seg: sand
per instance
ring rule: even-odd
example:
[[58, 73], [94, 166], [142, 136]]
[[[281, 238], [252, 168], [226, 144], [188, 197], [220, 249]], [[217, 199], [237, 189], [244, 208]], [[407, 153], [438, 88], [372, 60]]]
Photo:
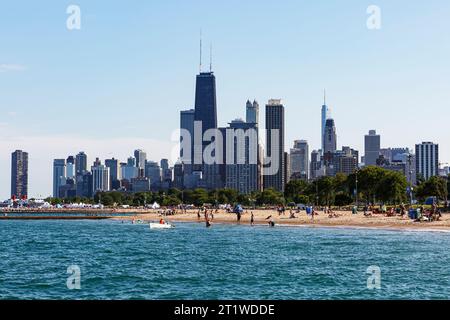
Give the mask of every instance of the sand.
[[[290, 219], [288, 210], [285, 215], [280, 216], [276, 210], [249, 210], [244, 212], [241, 218], [240, 224], [250, 224], [251, 211], [254, 215], [254, 221], [256, 225], [268, 225], [267, 217], [272, 216], [272, 218], [277, 225], [295, 226], [340, 227], [374, 228], [391, 229], [416, 229], [450, 231], [450, 214], [444, 214], [440, 221], [432, 222], [416, 222], [406, 217], [395, 216], [389, 217], [381, 214], [365, 217], [362, 212], [355, 215], [350, 212], [342, 211], [335, 211], [336, 217], [331, 218], [322, 211], [319, 211], [317, 216], [314, 217], [314, 221], [303, 211], [299, 213], [295, 213], [296, 218]], [[166, 220], [173, 222], [194, 222], [205, 223], [203, 211], [199, 220], [197, 216], [197, 210], [189, 210], [187, 214], [181, 214], [179, 211], [176, 215], [167, 216]], [[132, 217], [116, 217], [112, 219], [128, 220], [139, 219], [147, 221], [157, 221], [162, 217], [163, 210], [151, 210], [150, 212], [138, 214]], [[218, 213], [214, 213], [214, 218], [213, 223], [230, 224], [238, 224], [236, 214], [228, 213], [221, 209]]]

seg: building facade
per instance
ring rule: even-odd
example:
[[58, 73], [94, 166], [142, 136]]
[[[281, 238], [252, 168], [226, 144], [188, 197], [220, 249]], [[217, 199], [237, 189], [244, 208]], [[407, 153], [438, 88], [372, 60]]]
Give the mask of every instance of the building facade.
[[271, 99], [266, 106], [266, 155], [272, 159], [272, 163], [264, 165], [264, 189], [272, 188], [278, 191], [284, 192], [285, 182], [285, 175], [286, 171], [285, 166], [285, 153], [284, 149], [285, 141], [285, 111], [281, 100]]
[[11, 196], [18, 198], [28, 198], [28, 153], [21, 150], [17, 150], [12, 153], [11, 160]]
[[105, 192], [110, 191], [110, 173], [109, 168], [104, 165], [102, 165], [98, 159], [97, 160], [94, 165], [91, 169], [92, 175], [92, 185], [93, 185], [92, 189], [94, 194], [98, 192]]
[[376, 134], [376, 130], [370, 130], [368, 135], [365, 136], [365, 151], [364, 162], [365, 166], [375, 166], [377, 163], [377, 159], [379, 158], [381, 149], [381, 140], [380, 135]]
[[59, 198], [61, 197], [60, 192], [60, 187], [65, 185], [66, 183], [66, 160], [64, 159], [55, 159], [53, 162], [53, 197], [55, 198]]
[[309, 180], [309, 173], [310, 169], [309, 160], [309, 146], [307, 140], [296, 140], [294, 143], [294, 147], [290, 151], [290, 174], [292, 178], [296, 179]]
[[259, 166], [260, 161], [259, 156], [259, 138], [256, 122], [245, 122], [241, 120], [234, 120], [229, 125], [225, 134], [226, 137], [225, 142], [226, 149], [224, 153], [226, 158], [225, 171], [225, 187], [236, 190], [241, 193], [246, 194], [259, 190], [260, 183]]
[[420, 144], [416, 144], [416, 170], [417, 174], [427, 180], [430, 178], [439, 174], [439, 145], [431, 142], [423, 142]]
[[252, 104], [248, 99], [246, 106], [246, 122], [249, 123], [254, 123], [257, 127], [259, 124], [259, 105], [257, 101], [255, 100]]

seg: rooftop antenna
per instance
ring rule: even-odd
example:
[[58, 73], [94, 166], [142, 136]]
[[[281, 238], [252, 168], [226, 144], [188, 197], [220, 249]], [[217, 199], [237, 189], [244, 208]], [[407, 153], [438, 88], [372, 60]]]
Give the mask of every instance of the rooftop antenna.
[[202, 71], [202, 28], [200, 31], [200, 66], [199, 64], [200, 74]]
[[213, 55], [213, 51], [212, 44], [211, 42], [210, 49], [210, 72], [212, 72]]
[[324, 89], [324, 105], [326, 105], [326, 89]]

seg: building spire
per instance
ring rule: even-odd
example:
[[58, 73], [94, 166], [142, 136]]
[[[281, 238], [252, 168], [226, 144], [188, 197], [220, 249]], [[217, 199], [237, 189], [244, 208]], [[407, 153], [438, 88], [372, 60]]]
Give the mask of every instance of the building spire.
[[202, 29], [200, 29], [200, 59], [199, 70], [201, 74], [202, 71]]
[[324, 105], [326, 105], [326, 89], [324, 89]]
[[213, 47], [211, 42], [210, 49], [210, 72], [212, 72], [213, 56]]

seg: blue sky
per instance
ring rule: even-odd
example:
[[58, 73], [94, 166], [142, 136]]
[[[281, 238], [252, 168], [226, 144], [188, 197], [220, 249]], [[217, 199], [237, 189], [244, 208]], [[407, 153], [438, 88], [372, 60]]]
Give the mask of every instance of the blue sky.
[[[199, 31], [203, 30], [205, 66], [209, 59], [209, 43], [214, 47], [214, 69], [217, 79], [219, 124], [223, 125], [235, 118], [244, 116], [246, 99], [257, 99], [262, 107], [271, 98], [283, 98], [286, 107], [287, 147], [296, 139], [308, 139], [311, 149], [320, 147], [320, 111], [324, 87], [328, 93], [327, 99], [337, 126], [338, 146], [349, 145], [363, 151], [363, 135], [375, 128], [382, 136], [382, 147], [413, 146], [420, 141], [433, 141], [441, 145], [441, 162], [450, 162], [450, 147], [448, 130], [450, 91], [450, 41], [450, 4], [447, 0], [419, 1], [350, 0], [336, 1], [192, 1], [7, 1], [2, 0], [0, 8], [0, 200], [9, 196], [10, 153], [19, 147], [30, 152], [30, 195], [45, 196], [51, 194], [52, 160], [85, 150], [93, 161], [94, 156], [126, 158], [135, 148], [144, 148], [152, 160], [169, 157], [172, 150], [171, 134], [179, 125], [179, 110], [193, 107], [195, 82], [199, 57]], [[81, 30], [68, 31], [66, 27], [66, 9], [71, 3], [81, 7]], [[369, 30], [366, 26], [368, 5], [379, 5], [382, 15], [381, 30]]]

